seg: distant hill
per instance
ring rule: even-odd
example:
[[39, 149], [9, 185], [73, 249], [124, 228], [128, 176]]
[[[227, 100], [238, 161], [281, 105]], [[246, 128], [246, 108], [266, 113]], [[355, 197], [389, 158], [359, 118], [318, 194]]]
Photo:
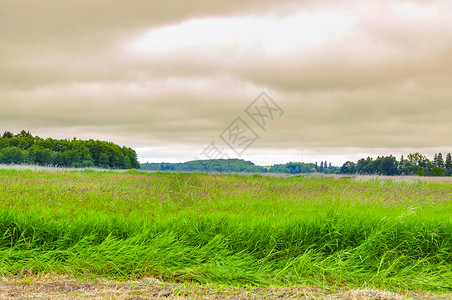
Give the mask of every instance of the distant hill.
[[5, 132], [0, 138], [0, 163], [5, 164], [27, 164], [47, 166], [76, 167], [95, 167], [117, 169], [138, 169], [140, 167], [135, 150], [126, 147], [122, 147], [110, 142], [95, 140], [77, 140], [55, 139], [49, 138], [45, 139], [32, 135], [28, 132], [23, 130], [19, 134], [15, 135], [10, 132]]
[[263, 167], [257, 166], [254, 163], [240, 159], [214, 159], [210, 160], [197, 160], [181, 163], [145, 163], [141, 164], [141, 170], [168, 171], [188, 171], [211, 172], [251, 172], [255, 173], [260, 172], [264, 172], [267, 170]]

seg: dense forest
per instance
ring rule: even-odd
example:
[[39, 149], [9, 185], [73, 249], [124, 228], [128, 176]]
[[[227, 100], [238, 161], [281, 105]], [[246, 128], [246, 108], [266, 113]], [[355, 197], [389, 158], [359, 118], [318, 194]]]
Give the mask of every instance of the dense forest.
[[408, 154], [406, 158], [403, 155], [399, 161], [393, 156], [388, 156], [378, 157], [375, 159], [369, 157], [366, 159], [362, 158], [355, 163], [348, 161], [340, 168], [340, 173], [345, 174], [368, 174], [391, 175], [407, 175], [430, 176], [451, 176], [452, 172], [452, 158], [450, 153], [447, 154], [445, 160], [442, 153], [435, 154], [433, 161], [431, 161], [425, 156], [419, 153]]
[[15, 135], [7, 130], [0, 138], [0, 163], [5, 164], [28, 164], [46, 166], [77, 167], [93, 167], [119, 169], [124, 169], [141, 168], [137, 160], [137, 154], [133, 149], [119, 146], [114, 143], [96, 140], [78, 140], [75, 138], [72, 140], [61, 140], [49, 138], [45, 139], [35, 136], [24, 130]]

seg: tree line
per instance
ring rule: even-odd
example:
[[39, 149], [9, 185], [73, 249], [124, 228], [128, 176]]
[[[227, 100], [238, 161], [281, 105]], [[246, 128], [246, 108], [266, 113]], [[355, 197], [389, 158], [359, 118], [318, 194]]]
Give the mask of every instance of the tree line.
[[331, 162], [323, 161], [319, 163], [314, 163], [292, 162], [282, 164], [278, 164], [272, 165], [269, 169], [268, 167], [268, 172], [273, 173], [285, 173], [294, 174], [317, 173], [332, 174], [339, 173], [340, 167], [332, 166]]
[[260, 166], [256, 165], [250, 161], [246, 161], [242, 159], [227, 159], [197, 160], [181, 163], [145, 163], [140, 166], [143, 170], [166, 171], [187, 171], [210, 172], [238, 172], [261, 173], [280, 173], [295, 174], [312, 173], [337, 174], [390, 175], [446, 176], [451, 176], [452, 172], [452, 157], [450, 153], [446, 154], [444, 157], [442, 153], [435, 154], [434, 159], [431, 161], [424, 155], [417, 153], [410, 154], [406, 157], [402, 156], [399, 161], [393, 155], [385, 156], [380, 156], [375, 159], [369, 157], [360, 159], [356, 162], [348, 161], [340, 167], [331, 165], [331, 162], [323, 161], [319, 163], [313, 163], [291, 162], [283, 164], [277, 164], [270, 166]]
[[140, 165], [143, 170], [164, 171], [187, 171], [210, 172], [237, 172], [260, 173], [285, 173], [294, 174], [318, 172], [327, 174], [338, 173], [341, 168], [332, 165], [326, 161], [322, 161], [320, 164], [316, 163], [302, 163], [292, 162], [284, 164], [276, 164], [268, 167], [255, 165], [253, 162], [240, 159], [214, 159], [210, 160], [197, 160], [181, 163], [144, 163]]
[[396, 175], [407, 175], [430, 176], [451, 176], [452, 172], [452, 157], [450, 152], [446, 154], [445, 159], [442, 153], [435, 154], [434, 158], [431, 162], [426, 156], [417, 152], [408, 155], [406, 158], [402, 155], [399, 161], [393, 155], [378, 157], [375, 159], [369, 157], [365, 159], [363, 158], [359, 160], [355, 163], [350, 161], [345, 162], [340, 169], [340, 173], [345, 174], [363, 174]]
[[124, 146], [122, 147], [110, 142], [96, 140], [58, 139], [49, 138], [45, 139], [33, 135], [24, 130], [15, 135], [8, 131], [4, 132], [0, 137], [0, 164], [28, 164], [46, 166], [77, 167], [93, 167], [117, 169], [125, 169], [140, 168], [135, 150]]

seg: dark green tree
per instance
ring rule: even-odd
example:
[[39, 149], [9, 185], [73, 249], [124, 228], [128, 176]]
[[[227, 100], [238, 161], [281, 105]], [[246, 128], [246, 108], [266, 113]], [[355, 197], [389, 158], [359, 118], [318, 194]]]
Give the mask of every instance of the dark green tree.
[[435, 167], [444, 168], [444, 162], [443, 158], [442, 153], [438, 153], [437, 155], [436, 153], [434, 159], [433, 164]]
[[15, 147], [9, 147], [0, 150], [1, 156], [0, 163], [7, 164], [21, 164], [24, 162], [25, 158], [24, 154], [19, 148]]
[[34, 163], [40, 165], [44, 166], [48, 166], [52, 165], [52, 152], [50, 149], [41, 147], [37, 147], [35, 150], [35, 156]]
[[23, 129], [20, 133], [15, 136], [16, 137], [25, 138], [29, 137], [33, 137], [30, 133], [30, 132], [24, 130]]
[[433, 167], [430, 173], [430, 176], [445, 176], [445, 173], [443, 168], [435, 166], [436, 167]]
[[10, 139], [14, 137], [13, 133], [9, 132], [10, 131], [5, 131], [2, 136], [3, 139]]
[[446, 156], [445, 166], [446, 170], [451, 171], [452, 171], [452, 158], [451, 153], [448, 153]]
[[424, 167], [418, 167], [418, 170], [417, 170], [415, 175], [420, 176], [424, 176]]
[[378, 170], [380, 174], [392, 176], [390, 175], [397, 175], [397, 173], [398, 167], [396, 158], [392, 156], [387, 156], [389, 157], [384, 157], [380, 158], [381, 163], [379, 164], [379, 168]]
[[105, 168], [107, 168], [110, 164], [110, 158], [108, 154], [104, 152], [102, 152], [99, 157], [99, 162], [98, 166]]
[[340, 173], [347, 174], [355, 174], [356, 172], [356, 164], [350, 161], [345, 162], [347, 163], [342, 164], [344, 165], [340, 168]]

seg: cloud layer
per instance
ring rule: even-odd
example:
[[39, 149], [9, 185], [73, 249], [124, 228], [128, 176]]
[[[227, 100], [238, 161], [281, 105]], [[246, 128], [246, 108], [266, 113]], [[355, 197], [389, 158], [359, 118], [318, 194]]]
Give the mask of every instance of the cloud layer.
[[452, 5], [447, 1], [408, 1], [378, 2], [346, 1], [338, 4], [333, 1], [234, 1], [218, 2], [194, 0], [174, 2], [162, 1], [66, 1], [45, 0], [24, 5], [15, 1], [5, 0], [0, 11], [0, 129], [14, 131], [26, 129], [43, 136], [108, 139], [137, 148], [141, 159], [175, 161], [194, 158], [229, 125], [238, 116], [247, 117], [243, 110], [264, 90], [286, 112], [282, 118], [271, 122], [267, 132], [257, 130], [261, 138], [248, 149], [244, 157], [263, 163], [293, 160], [314, 161], [326, 157], [337, 163], [366, 154], [402, 153], [413, 150], [451, 151], [452, 129], [452, 23], [449, 14]]

